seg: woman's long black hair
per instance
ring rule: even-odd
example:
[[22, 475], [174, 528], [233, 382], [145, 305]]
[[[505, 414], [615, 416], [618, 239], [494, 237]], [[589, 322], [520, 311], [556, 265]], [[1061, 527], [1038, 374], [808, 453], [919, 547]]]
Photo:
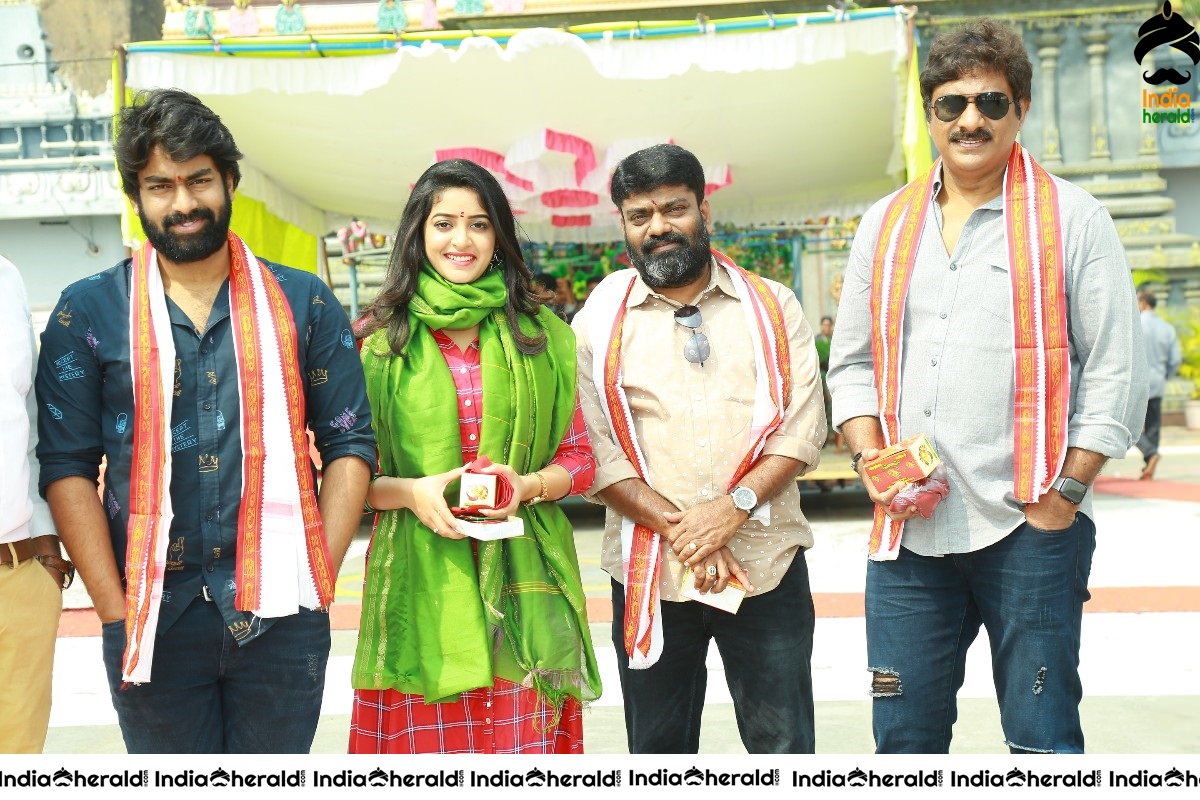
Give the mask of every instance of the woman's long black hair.
[[435, 163], [418, 179], [403, 211], [380, 293], [366, 309], [359, 335], [364, 337], [386, 326], [389, 345], [393, 353], [402, 355], [411, 335], [408, 306], [417, 289], [418, 275], [427, 258], [424, 237], [425, 224], [434, 205], [445, 190], [455, 188], [469, 189], [477, 194], [492, 224], [496, 240], [496, 251], [501, 255], [507, 298], [504, 312], [518, 349], [528, 355], [540, 353], [546, 348], [546, 334], [540, 328], [535, 336], [525, 335], [518, 324], [519, 314], [535, 316], [541, 303], [532, 286], [532, 274], [522, 256], [513, 213], [498, 181], [488, 170], [470, 160], [455, 159]]

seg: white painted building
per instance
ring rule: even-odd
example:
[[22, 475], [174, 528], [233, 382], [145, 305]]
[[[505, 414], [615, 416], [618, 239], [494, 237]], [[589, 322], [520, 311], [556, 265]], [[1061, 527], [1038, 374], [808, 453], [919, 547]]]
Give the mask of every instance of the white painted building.
[[120, 229], [121, 193], [112, 155], [111, 120], [113, 101], [110, 91], [99, 97], [77, 95], [55, 79], [36, 5], [0, 3], [0, 251], [17, 265], [24, 278], [35, 317], [47, 313], [66, 284], [109, 267], [125, 256]]

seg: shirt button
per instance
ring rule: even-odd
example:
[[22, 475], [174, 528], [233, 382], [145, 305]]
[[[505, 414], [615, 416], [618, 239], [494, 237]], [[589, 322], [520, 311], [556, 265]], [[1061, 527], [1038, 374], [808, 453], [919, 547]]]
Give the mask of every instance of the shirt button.
[[203, 346], [200, 350], [201, 355], [202, 354], [206, 354], [208, 353], [208, 349], [204, 347]]
[[211, 563], [207, 565], [206, 570], [210, 573], [211, 573], [215, 571], [215, 566]]
[[941, 312], [939, 315], [941, 319], [946, 319], [948, 316], [947, 312]]
[[211, 514], [206, 514], [205, 519], [207, 521], [212, 521], [213, 517], [214, 516], [210, 513]]
[[464, 404], [467, 408], [468, 407], [472, 406], [472, 400], [470, 399], [466, 399]]
[[953, 272], [954, 271], [958, 269], [958, 265], [956, 264], [951, 264], [950, 268]]
[[700, 447], [705, 447], [706, 445], [706, 440], [699, 440], [696, 444]]
[[470, 441], [475, 441], [477, 438], [475, 434], [470, 434], [468, 438], [469, 438]]
[[461, 374], [466, 374], [468, 371], [468, 367], [464, 365], [460, 367], [460, 370], [459, 370]]
[[931, 361], [931, 365], [935, 366], [937, 365], [937, 361], [936, 359], [932, 359]]
[[709, 492], [710, 491], [706, 488], [702, 488], [700, 492], [702, 496], [708, 496]]
[[203, 409], [207, 411], [212, 409], [212, 407], [210, 403], [204, 403], [203, 405]]
[[492, 719], [489, 717], [485, 718], [485, 724], [491, 725]]
[[697, 394], [694, 398], [696, 402], [702, 402], [703, 400], [703, 396], [699, 394]]
[[924, 411], [924, 415], [928, 417], [931, 416], [931, 412], [932, 413], [930, 409], [925, 409]]

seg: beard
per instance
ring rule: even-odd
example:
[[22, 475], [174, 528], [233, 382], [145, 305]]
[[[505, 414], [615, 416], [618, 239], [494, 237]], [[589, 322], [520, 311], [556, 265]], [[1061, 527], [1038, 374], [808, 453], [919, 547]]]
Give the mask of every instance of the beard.
[[[690, 238], [679, 232], [672, 232], [659, 237], [645, 239], [639, 249], [626, 242], [630, 261], [638, 271], [646, 285], [655, 290], [684, 286], [698, 279], [709, 265], [711, 259], [709, 234], [702, 221], [696, 237]], [[674, 243], [682, 246], [662, 253], [652, 253], [653, 248], [667, 243]]]
[[[231, 199], [228, 189], [225, 189], [225, 204], [215, 213], [207, 207], [200, 207], [187, 214], [176, 213], [163, 218], [161, 226], [154, 224], [139, 206], [138, 216], [147, 238], [158, 253], [167, 260], [174, 263], [189, 263], [204, 260], [218, 251], [226, 244], [231, 218]], [[195, 233], [183, 235], [172, 233], [170, 227], [197, 220], [205, 220], [209, 223]]]

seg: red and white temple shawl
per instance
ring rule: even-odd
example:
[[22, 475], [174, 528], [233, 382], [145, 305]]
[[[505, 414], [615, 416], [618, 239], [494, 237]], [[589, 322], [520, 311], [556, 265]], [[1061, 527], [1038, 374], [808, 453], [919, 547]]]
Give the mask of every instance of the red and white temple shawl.
[[[723, 254], [713, 250], [714, 263], [727, 271], [735, 288], [755, 343], [756, 381], [749, 439], [746, 452], [726, 488], [731, 490], [756, 463], [769, 436], [780, 426], [791, 393], [790, 352], [782, 308], [773, 293], [760, 277], [737, 266]], [[632, 269], [611, 274], [589, 296], [589, 335], [593, 350], [593, 382], [602, 396], [601, 404], [613, 439], [633, 465], [639, 477], [653, 487], [648, 478], [645, 458], [637, 441], [633, 419], [622, 383], [621, 357], [622, 331], [629, 297], [638, 274]], [[627, 518], [622, 520], [622, 559], [625, 575], [624, 645], [631, 669], [643, 669], [654, 665], [661, 655], [663, 638], [659, 610], [659, 579], [663, 556], [661, 539], [656, 532]], [[769, 502], [760, 510], [769, 515]]]
[[[1015, 389], [1014, 404], [1014, 495], [1020, 502], [1033, 503], [1049, 489], [1065, 458], [1070, 376], [1064, 262], [1057, 190], [1052, 177], [1018, 144], [1014, 144], [1004, 180], [1003, 209], [1010, 268]], [[930, 207], [934, 183], [941, 163], [939, 159], [927, 173], [903, 187], [887, 208], [874, 254], [870, 298], [872, 317], [872, 353], [882, 429], [886, 447], [900, 441], [899, 419], [904, 309], [926, 215]], [[871, 560], [893, 560], [898, 555], [904, 522], [893, 520], [877, 505], [869, 546]]]
[[[243, 477], [238, 530], [236, 608], [269, 618], [296, 614], [299, 607], [320, 608], [333, 600], [334, 577], [316, 501], [305, 431], [305, 400], [299, 363], [297, 335], [290, 308], [273, 274], [253, 256], [241, 239], [231, 232], [228, 241], [230, 260], [230, 314], [238, 367]], [[173, 468], [170, 416], [175, 364], [175, 352], [163, 285], [154, 249], [147, 243], [134, 253], [130, 310], [131, 365], [134, 390], [134, 441], [126, 563], [127, 605], [126, 626], [127, 642], [122, 671], [123, 680], [138, 683], [149, 682], [173, 514], [169, 486]]]

